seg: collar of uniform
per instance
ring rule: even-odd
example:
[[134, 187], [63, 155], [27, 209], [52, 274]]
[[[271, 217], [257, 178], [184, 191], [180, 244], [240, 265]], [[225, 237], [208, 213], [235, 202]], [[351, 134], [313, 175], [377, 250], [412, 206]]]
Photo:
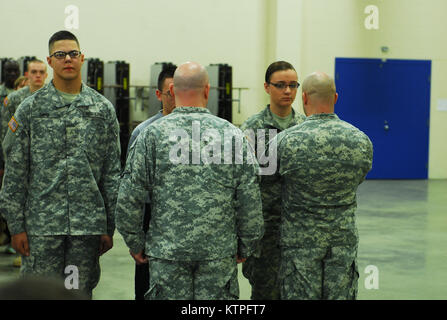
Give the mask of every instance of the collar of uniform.
[[172, 113], [210, 113], [210, 112], [207, 108], [201, 107], [188, 107], [178, 106], [180, 107], [175, 107]]
[[[22, 95], [26, 96], [30, 94], [30, 90], [29, 86], [26, 86], [14, 91], [8, 95], [8, 100], [10, 100], [17, 96], [21, 96]], [[3, 102], [2, 100], [1, 102]]]
[[0, 96], [5, 97], [9, 94], [8, 93], [6, 86], [3, 84], [1, 85], [0, 86]]
[[[264, 123], [268, 125], [272, 126], [279, 130], [280, 130], [280, 127], [276, 120], [274, 118], [270, 109], [270, 104], [268, 104], [266, 108], [264, 110]], [[289, 127], [295, 125], [297, 120], [296, 114], [293, 108], [292, 109], [292, 120]]]
[[22, 94], [26, 94], [30, 93], [30, 88], [29, 86], [25, 86], [25, 87], [19, 89], [13, 92], [16, 92], [17, 94], [21, 93], [20, 94], [24, 93]]
[[73, 101], [72, 105], [75, 107], [82, 106], [90, 106], [94, 105], [94, 102], [92, 96], [91, 91], [94, 90], [89, 87], [83, 82], [81, 84], [81, 91], [77, 98]]
[[326, 120], [335, 119], [339, 119], [337, 115], [334, 113], [321, 113], [319, 114], [314, 114], [307, 117], [306, 120]]
[[[71, 105], [75, 107], [82, 106], [90, 106], [94, 104], [90, 94], [89, 95], [87, 91], [91, 88], [88, 88], [82, 81], [81, 86], [81, 90], [79, 94], [76, 98], [72, 103]], [[49, 92], [49, 95], [51, 98], [53, 106], [57, 108], [65, 107], [66, 106], [60, 95], [57, 91], [57, 90], [54, 86], [53, 81], [52, 81], [48, 84], [47, 88]]]

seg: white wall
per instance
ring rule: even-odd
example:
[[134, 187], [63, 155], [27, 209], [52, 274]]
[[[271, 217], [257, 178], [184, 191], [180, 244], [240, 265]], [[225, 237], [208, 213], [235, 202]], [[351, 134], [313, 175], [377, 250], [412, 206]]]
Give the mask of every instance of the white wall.
[[[49, 37], [55, 32], [65, 28], [64, 22], [67, 16], [65, 9], [69, 4], [79, 7], [79, 30], [71, 30], [79, 39], [82, 51], [86, 57], [96, 57], [104, 61], [125, 60], [131, 66], [130, 85], [149, 85], [150, 65], [156, 62], [172, 62], [177, 64], [187, 61], [196, 61], [206, 66], [211, 63], [227, 63], [233, 67], [233, 87], [249, 87], [242, 92], [241, 114], [237, 113], [237, 104], [234, 104], [234, 122], [240, 124], [251, 114], [254, 107], [263, 104], [263, 81], [266, 40], [264, 36], [266, 1], [254, 0], [187, 0], [156, 1], [152, 0], [132, 0], [128, 1], [108, 0], [69, 0], [46, 0], [38, 3], [30, 0], [5, 1], [0, 2], [2, 40], [0, 44], [0, 57], [11, 57], [16, 58], [27, 55], [35, 55], [43, 60], [47, 55], [47, 45]], [[4, 30], [8, 30], [6, 38]], [[236, 90], [233, 97], [237, 98]]]
[[[443, 0], [173, 0], [169, 1], [139, 0], [122, 1], [116, 0], [47, 0], [37, 3], [31, 0], [0, 1], [2, 39], [0, 43], [0, 57], [18, 58], [25, 55], [35, 55], [43, 60], [47, 55], [47, 42], [52, 33], [64, 29], [65, 9], [67, 5], [76, 5], [80, 11], [80, 30], [74, 30], [81, 43], [81, 48], [87, 57], [97, 57], [105, 61], [124, 60], [130, 63], [131, 68], [130, 85], [148, 85], [151, 65], [156, 62], [172, 62], [178, 64], [188, 60], [194, 60], [204, 65], [212, 63], [227, 63], [233, 66], [233, 87], [246, 87], [250, 89], [242, 92], [241, 114], [237, 112], [237, 103], [233, 104], [234, 123], [240, 124], [250, 115], [262, 109], [269, 100], [263, 89], [264, 76], [267, 65], [276, 60], [288, 60], [296, 67], [300, 80], [317, 69], [333, 75], [335, 57], [391, 58], [400, 59], [432, 59], [431, 107], [429, 169], [429, 178], [447, 178], [447, 130], [445, 124], [447, 120], [447, 112], [437, 110], [437, 99], [447, 99], [447, 44], [445, 37], [447, 22], [444, 16], [447, 11], [447, 1]], [[379, 9], [379, 30], [365, 30], [364, 23], [366, 16], [364, 10], [367, 5], [376, 5]], [[293, 107], [298, 111], [302, 110], [299, 92]], [[144, 120], [145, 114], [137, 112], [131, 115], [133, 119]], [[380, 46], [389, 46], [390, 50], [386, 55], [380, 51]], [[237, 90], [232, 93], [237, 99]]]
[[[447, 112], [437, 110], [437, 99], [447, 98], [447, 43], [444, 38], [447, 31], [447, 21], [444, 16], [447, 11], [447, 1], [442, 0], [277, 0], [276, 58], [290, 61], [294, 63], [301, 79], [313, 71], [320, 70], [334, 76], [335, 57], [407, 59], [419, 59], [432, 60], [431, 98], [430, 118], [429, 178], [447, 178], [447, 126]], [[365, 19], [368, 15], [363, 12], [368, 5], [376, 5], [379, 10], [379, 30], [367, 30], [364, 26]], [[381, 46], [389, 46], [389, 52], [384, 54], [381, 50]], [[297, 108], [301, 108], [301, 102], [296, 101]], [[407, 94], [417, 94], [412, 91]]]

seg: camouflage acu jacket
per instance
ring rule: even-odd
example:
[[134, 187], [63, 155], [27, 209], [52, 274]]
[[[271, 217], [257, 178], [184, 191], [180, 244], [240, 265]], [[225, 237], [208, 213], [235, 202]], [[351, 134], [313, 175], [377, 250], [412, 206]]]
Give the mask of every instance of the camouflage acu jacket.
[[114, 216], [120, 169], [119, 126], [112, 103], [83, 83], [81, 92], [71, 105], [65, 105], [51, 82], [23, 101], [8, 124], [9, 128], [3, 143], [6, 157], [5, 173], [3, 182], [1, 208], [5, 214], [12, 235], [25, 231], [32, 235], [94, 235], [105, 234], [114, 235]]
[[[13, 91], [15, 90], [7, 88], [4, 84], [2, 85], [0, 85], [0, 104], [3, 105], [5, 105], [3, 104], [9, 100], [6, 99], [9, 94], [15, 92]], [[1, 146], [0, 147], [0, 169], [3, 169], [4, 167], [4, 157], [3, 152]], [[2, 114], [0, 111], [0, 126], [3, 120]], [[0, 143], [1, 145], [1, 140]]]
[[[262, 199], [264, 220], [265, 220], [266, 233], [277, 233], [279, 228], [281, 209], [281, 185], [279, 181], [274, 178], [274, 175], [262, 175], [260, 185]], [[251, 141], [257, 151], [258, 159], [260, 155], [259, 152], [260, 150], [258, 141], [265, 145], [265, 150], [269, 150], [269, 141], [274, 137], [270, 135], [270, 130], [275, 130], [276, 133], [282, 132], [281, 131], [280, 127], [272, 115], [269, 104], [265, 109], [258, 113], [250, 117], [244, 122], [240, 128], [244, 132], [251, 129], [255, 133], [254, 141]], [[290, 124], [289, 128], [301, 123], [307, 118], [303, 115], [292, 110], [293, 119]], [[265, 129], [265, 137], [259, 137], [258, 134], [260, 129]]]
[[[262, 211], [257, 172], [258, 166], [254, 158], [254, 154], [240, 130], [227, 121], [212, 115], [206, 108], [186, 107], [176, 107], [172, 113], [158, 120], [146, 128], [138, 137], [135, 143], [131, 146], [119, 191], [116, 215], [117, 228], [132, 252], [139, 253], [145, 248], [147, 255], [163, 259], [189, 261], [210, 260], [237, 255], [247, 257], [252, 253], [263, 233]], [[142, 207], [148, 191], [151, 199], [151, 217], [146, 242], [142, 227]], [[241, 153], [233, 153], [232, 149], [239, 149]]]
[[298, 126], [285, 130], [276, 137], [278, 155], [279, 171], [283, 184], [283, 193], [282, 197], [283, 205], [281, 229], [281, 247], [323, 247], [339, 245], [356, 245], [358, 240], [357, 228], [355, 223], [356, 199], [356, 191], [358, 186], [364, 179], [372, 165], [373, 148], [370, 139], [362, 132], [347, 122], [340, 120], [336, 114], [316, 114], [308, 117], [305, 122]]
[[29, 87], [26, 86], [22, 88], [9, 94], [3, 101], [1, 111], [0, 135], [0, 141], [2, 142], [6, 134], [8, 127], [8, 123], [11, 119], [20, 103], [27, 97], [32, 94]]

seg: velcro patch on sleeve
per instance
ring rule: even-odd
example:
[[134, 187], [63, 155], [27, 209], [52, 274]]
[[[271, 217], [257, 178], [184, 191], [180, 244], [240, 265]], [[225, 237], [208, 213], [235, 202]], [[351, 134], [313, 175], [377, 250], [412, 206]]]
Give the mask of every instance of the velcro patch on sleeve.
[[13, 115], [11, 119], [8, 124], [8, 125], [11, 131], [14, 132], [16, 131], [19, 125], [15, 119]]
[[5, 108], [6, 107], [7, 107], [9, 101], [7, 97], [6, 97], [3, 102]]

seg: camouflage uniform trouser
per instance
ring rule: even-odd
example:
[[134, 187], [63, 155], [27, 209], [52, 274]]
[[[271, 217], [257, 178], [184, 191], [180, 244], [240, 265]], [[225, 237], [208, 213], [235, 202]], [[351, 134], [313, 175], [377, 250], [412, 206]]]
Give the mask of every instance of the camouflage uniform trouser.
[[287, 248], [282, 253], [282, 258], [279, 276], [280, 278], [281, 300], [308, 300], [312, 299], [335, 300], [355, 300], [357, 296], [359, 275], [356, 261], [357, 253], [357, 246], [350, 247], [310, 248]]
[[[21, 276], [36, 276], [52, 278], [57, 278], [63, 281], [66, 277], [74, 275], [73, 269], [69, 268], [65, 270], [67, 266], [75, 266], [78, 271], [78, 281], [79, 289], [91, 299], [92, 291], [99, 282], [100, 275], [99, 256], [100, 236], [32, 236], [28, 235], [28, 239], [30, 250], [30, 257], [22, 256]], [[70, 282], [72, 286], [75, 283]]]
[[203, 261], [176, 261], [160, 259], [149, 257], [150, 283], [150, 288], [145, 296], [145, 300], [235, 300], [239, 298], [239, 289], [237, 275], [237, 266], [235, 256], [217, 260]]
[[278, 276], [280, 261], [279, 234], [275, 233], [270, 233], [265, 235], [260, 243], [260, 253], [259, 257], [255, 256], [251, 256], [243, 263], [242, 270], [243, 275], [248, 279], [252, 287], [251, 300], [280, 300], [280, 293], [278, 280]]

